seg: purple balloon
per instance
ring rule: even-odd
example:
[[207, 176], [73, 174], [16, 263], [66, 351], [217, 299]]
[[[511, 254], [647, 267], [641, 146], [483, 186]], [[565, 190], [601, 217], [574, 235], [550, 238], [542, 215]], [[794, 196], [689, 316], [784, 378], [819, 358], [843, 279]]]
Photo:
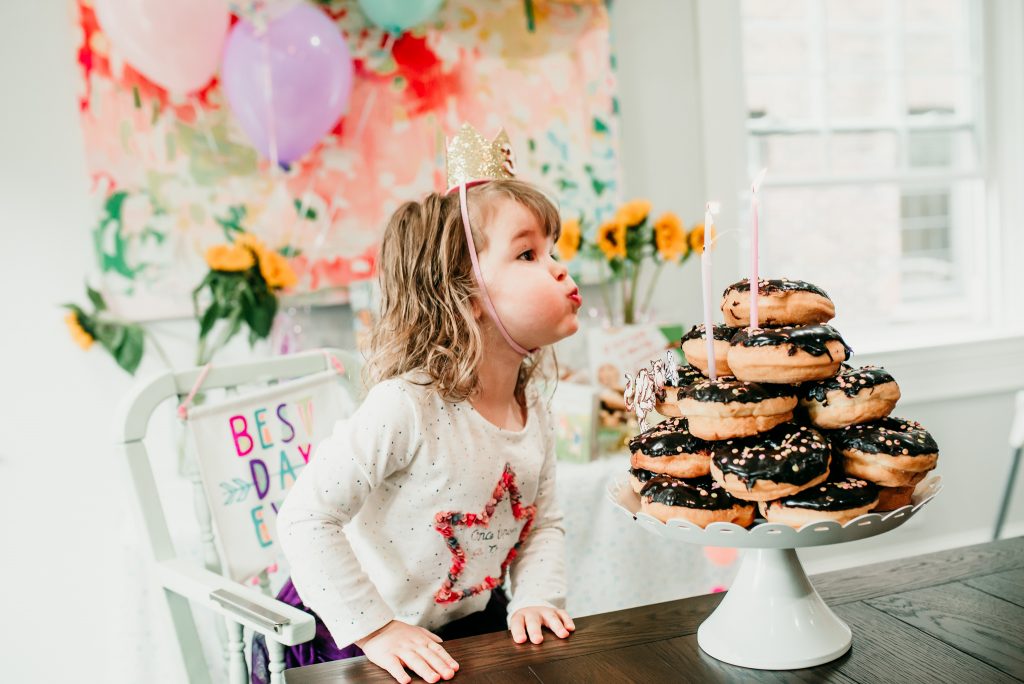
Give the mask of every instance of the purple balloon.
[[[278, 163], [288, 164], [302, 157], [333, 127], [347, 108], [353, 80], [353, 65], [348, 47], [336, 24], [321, 11], [307, 4], [299, 4], [284, 14], [271, 20], [261, 35], [249, 21], [241, 20], [231, 30], [225, 45], [221, 75], [225, 96], [241, 127], [260, 153], [270, 159], [272, 142], [276, 142]], [[267, 86], [268, 61], [271, 85], [269, 94]]]

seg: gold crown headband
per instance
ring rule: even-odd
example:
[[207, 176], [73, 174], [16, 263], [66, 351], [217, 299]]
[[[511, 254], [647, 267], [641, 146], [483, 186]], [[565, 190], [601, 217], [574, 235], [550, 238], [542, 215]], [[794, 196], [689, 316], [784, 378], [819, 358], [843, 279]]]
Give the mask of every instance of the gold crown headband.
[[483, 306], [503, 337], [513, 350], [525, 356], [538, 350], [528, 350], [513, 339], [501, 321], [489, 296], [480, 266], [469, 220], [467, 190], [470, 186], [494, 180], [515, 178], [515, 162], [508, 137], [503, 128], [490, 143], [468, 124], [464, 124], [457, 134], [447, 146], [447, 160], [448, 194], [458, 189], [464, 229], [474, 274], [481, 293]]
[[488, 141], [469, 124], [464, 124], [458, 132], [446, 146], [448, 194], [464, 184], [470, 186], [491, 180], [512, 179], [516, 174], [514, 157], [508, 135], [502, 128], [492, 141]]

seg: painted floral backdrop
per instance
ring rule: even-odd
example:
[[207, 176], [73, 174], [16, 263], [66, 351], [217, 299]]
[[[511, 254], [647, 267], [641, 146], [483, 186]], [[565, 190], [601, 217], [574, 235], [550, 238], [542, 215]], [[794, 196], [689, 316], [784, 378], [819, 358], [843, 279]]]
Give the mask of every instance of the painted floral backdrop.
[[558, 198], [564, 215], [609, 216], [619, 200], [616, 103], [606, 7], [601, 3], [533, 2], [529, 21], [522, 0], [448, 0], [426, 25], [391, 39], [367, 20], [354, 0], [315, 3], [338, 23], [354, 57], [356, 77], [348, 112], [314, 149], [288, 169], [274, 168], [250, 146], [226, 106], [217, 79], [188, 99], [174, 99], [123, 62], [99, 27], [91, 0], [74, 0], [75, 22], [78, 27], [77, 59], [81, 70], [79, 101], [96, 211], [92, 231], [102, 286], [113, 308], [126, 317], [141, 319], [191, 314], [190, 292], [204, 274], [203, 252], [234, 228], [243, 227], [285, 253], [299, 276], [298, 293], [312, 292], [320, 302], [344, 296], [346, 284], [372, 275], [377, 244], [388, 216], [402, 202], [444, 188], [444, 140], [467, 120], [488, 136], [504, 125], [512, 137], [522, 177], [551, 189]]

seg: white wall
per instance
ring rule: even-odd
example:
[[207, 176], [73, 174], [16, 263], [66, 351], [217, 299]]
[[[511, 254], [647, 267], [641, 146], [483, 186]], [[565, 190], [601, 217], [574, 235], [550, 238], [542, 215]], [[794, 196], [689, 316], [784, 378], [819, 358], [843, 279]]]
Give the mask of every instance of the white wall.
[[[4, 333], [0, 339], [0, 420], [5, 438], [0, 446], [0, 522], [2, 526], [4, 606], [7, 616], [0, 627], [0, 654], [8, 681], [64, 681], [97, 679], [110, 651], [101, 640], [124, 631], [110, 623], [112, 597], [116, 602], [119, 569], [113, 566], [124, 509], [107, 439], [113, 406], [131, 381], [99, 353], [83, 354], [70, 344], [58, 303], [82, 298], [84, 277], [93, 264], [82, 140], [77, 119], [75, 65], [68, 2], [4, 2], [0, 8], [0, 43], [4, 67], [0, 72], [3, 112], [0, 118], [0, 249], [3, 256]], [[127, 659], [136, 645], [126, 644]]]
[[[151, 644], [167, 636], [166, 625], [119, 624], [120, 600], [140, 600], [126, 591], [126, 577], [136, 571], [124, 547], [134, 541], [134, 511], [125, 499], [120, 464], [113, 460], [108, 438], [113, 407], [132, 382], [102, 352], [80, 353], [67, 338], [58, 304], [83, 298], [83, 278], [94, 267], [89, 235], [92, 217], [75, 102], [76, 79], [70, 22], [65, 2], [0, 2], [0, 88], [4, 103], [0, 129], [0, 238], [5, 330], [0, 336], [0, 426], [6, 439], [0, 442], [0, 519], [3, 547], [4, 620], [0, 632], [0, 656], [7, 681], [60, 681], [100, 679], [130, 681], [133, 664], [145, 662]], [[667, 0], [616, 2], [615, 13], [623, 123], [623, 153], [627, 193], [651, 197], [657, 207], [671, 207], [686, 215], [701, 209], [705, 193], [692, 2]], [[1009, 393], [901, 405], [901, 414], [924, 421], [944, 448], [940, 467], [948, 487], [930, 510], [902, 530], [876, 540], [814, 552], [815, 563], [846, 562], [862, 553], [907, 554], [921, 544], [979, 541], [992, 520], [1008, 456], [1006, 442], [1010, 418]], [[682, 274], [666, 276], [658, 300], [662, 313], [679, 306], [679, 317], [692, 322], [698, 316], [696, 268], [691, 264]], [[184, 365], [193, 331], [188, 325], [170, 325], [173, 356]], [[162, 681], [183, 680], [174, 659], [150, 662]], [[1019, 532], [1024, 521], [1024, 486], [1018, 486], [1013, 517]], [[187, 508], [187, 491], [174, 489], [175, 505]], [[321, 329], [336, 330], [333, 317]], [[139, 375], [157, 370], [151, 361]]]

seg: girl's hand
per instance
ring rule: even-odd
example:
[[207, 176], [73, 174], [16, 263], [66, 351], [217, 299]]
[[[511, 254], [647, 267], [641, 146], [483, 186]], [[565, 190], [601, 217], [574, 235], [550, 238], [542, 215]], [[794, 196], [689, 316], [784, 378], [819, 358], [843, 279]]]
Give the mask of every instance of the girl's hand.
[[546, 627], [560, 638], [567, 638], [575, 628], [573, 621], [564, 610], [546, 607], [526, 607], [516, 611], [511, 618], [510, 630], [514, 641], [518, 643], [525, 643], [528, 633], [531, 643], [538, 644], [543, 641], [542, 627]]
[[453, 677], [459, 666], [440, 644], [442, 639], [428, 630], [393, 619], [388, 624], [364, 638], [354, 643], [363, 650], [368, 660], [388, 671], [400, 684], [406, 684], [412, 680], [404, 668], [409, 668], [427, 682], [434, 683], [441, 678], [448, 680]]

